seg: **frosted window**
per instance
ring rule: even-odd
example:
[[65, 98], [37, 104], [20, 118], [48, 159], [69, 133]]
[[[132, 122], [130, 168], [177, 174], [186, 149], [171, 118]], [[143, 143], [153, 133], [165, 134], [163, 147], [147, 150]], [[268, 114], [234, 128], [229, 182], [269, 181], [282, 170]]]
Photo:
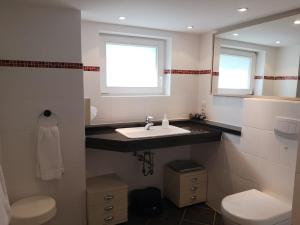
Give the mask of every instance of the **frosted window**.
[[241, 56], [235, 55], [221, 54], [220, 56], [219, 73], [219, 77], [218, 88], [225, 89], [250, 89], [251, 82], [252, 64], [252, 58], [250, 57]]
[[107, 43], [106, 46], [106, 86], [109, 87], [158, 87], [159, 82], [158, 78], [157, 49], [156, 47], [141, 46], [127, 45]]

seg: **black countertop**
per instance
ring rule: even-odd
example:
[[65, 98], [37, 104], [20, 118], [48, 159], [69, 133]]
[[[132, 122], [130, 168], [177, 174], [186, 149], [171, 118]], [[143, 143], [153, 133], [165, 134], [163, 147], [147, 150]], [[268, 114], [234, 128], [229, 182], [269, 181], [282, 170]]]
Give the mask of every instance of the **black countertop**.
[[222, 130], [222, 132], [233, 134], [238, 136], [242, 136], [241, 135], [242, 128], [237, 126], [231, 125], [226, 124], [218, 122], [206, 120], [201, 120], [193, 119], [191, 121], [208, 126], [209, 127], [220, 129]]
[[[216, 125], [208, 124], [203, 121], [186, 120], [182, 121], [170, 121], [170, 125], [172, 125], [186, 129], [191, 131], [191, 133], [157, 137], [143, 138], [131, 139], [124, 136], [116, 132], [115, 129], [119, 128], [136, 127], [144, 126], [144, 123], [130, 123], [116, 124], [96, 125], [86, 126], [86, 148], [107, 150], [123, 152], [131, 152], [143, 150], [148, 150], [160, 148], [179, 146], [196, 144], [205, 142], [209, 142], [220, 141], [223, 129], [225, 129], [232, 131], [231, 133], [238, 132], [235, 130], [230, 130], [229, 127], [225, 128]], [[154, 124], [159, 125], [160, 123]]]

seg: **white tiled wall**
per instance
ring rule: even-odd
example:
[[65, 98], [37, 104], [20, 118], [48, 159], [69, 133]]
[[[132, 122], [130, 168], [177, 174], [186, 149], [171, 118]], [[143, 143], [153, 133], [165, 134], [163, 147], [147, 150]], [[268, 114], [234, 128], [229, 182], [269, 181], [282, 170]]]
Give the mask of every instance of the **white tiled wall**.
[[[277, 53], [276, 66], [276, 70], [275, 72], [276, 76], [298, 76], [299, 70], [300, 45], [289, 45], [291, 46], [287, 46], [278, 48]], [[295, 97], [297, 93], [297, 80], [278, 80], [280, 81], [275, 81], [273, 82], [274, 94], [276, 96], [286, 96]]]
[[[245, 99], [242, 120], [242, 137], [228, 134], [224, 134], [221, 144], [206, 144], [206, 152], [203, 150], [199, 151], [198, 147], [194, 146], [192, 152], [192, 158], [206, 165], [209, 176], [208, 201], [214, 207], [219, 209], [221, 199], [226, 195], [253, 188], [255, 188], [275, 196], [291, 204], [292, 203], [297, 153], [297, 140], [289, 140], [275, 135], [274, 131], [275, 117], [280, 116], [300, 119], [300, 103], [294, 102], [276, 100], [256, 99]], [[201, 149], [205, 148], [201, 145]]]
[[[197, 105], [195, 104], [197, 96], [197, 76], [191, 75], [186, 76], [184, 75], [174, 75], [171, 80], [172, 86], [172, 96], [154, 96], [132, 97], [100, 97], [100, 89], [99, 74], [94, 72], [89, 72], [89, 78], [93, 77], [94, 82], [92, 83], [85, 77], [86, 96], [91, 97], [91, 104], [98, 107], [98, 113], [96, 120], [92, 122], [97, 124], [102, 123], [123, 122], [138, 121], [143, 121], [147, 115], [152, 115], [155, 120], [161, 120], [165, 112], [168, 116], [168, 118], [188, 118], [189, 113], [195, 113], [197, 109]], [[98, 94], [86, 94], [89, 92], [96, 92], [98, 89]], [[86, 82], [90, 83], [88, 86]]]
[[[300, 213], [299, 215], [300, 207], [300, 154], [298, 154], [297, 157], [297, 161], [296, 172], [294, 190], [293, 207], [292, 219], [292, 223], [295, 225], [300, 224]], [[298, 144], [298, 149], [300, 149], [300, 141]], [[300, 134], [299, 136], [299, 141], [300, 139]]]
[[[36, 195], [50, 195], [56, 199], [58, 211], [56, 217], [48, 225], [81, 225], [85, 224], [85, 159], [84, 136], [83, 93], [83, 75], [81, 70], [67, 69], [0, 67], [0, 136], [2, 140], [1, 158], [9, 196], [11, 202], [21, 198]], [[1, 36], [0, 53], [0, 59], [23, 60], [77, 62], [81, 62], [80, 33], [80, 12], [76, 10], [49, 8], [28, 5], [24, 6], [20, 3], [6, 6], [1, 3], [0, 14], [0, 27], [7, 27]], [[60, 131], [62, 152], [65, 170], [65, 174], [61, 180], [45, 182], [36, 178], [36, 135], [38, 117], [45, 109], [49, 109], [57, 115]]]

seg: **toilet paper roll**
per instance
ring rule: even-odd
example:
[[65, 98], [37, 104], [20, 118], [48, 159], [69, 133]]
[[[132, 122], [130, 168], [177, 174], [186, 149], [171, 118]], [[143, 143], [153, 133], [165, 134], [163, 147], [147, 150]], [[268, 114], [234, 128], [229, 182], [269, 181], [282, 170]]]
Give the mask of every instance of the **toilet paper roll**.
[[91, 120], [94, 120], [96, 118], [98, 111], [96, 107], [95, 106], [91, 106], [91, 111], [90, 109], [91, 116]]

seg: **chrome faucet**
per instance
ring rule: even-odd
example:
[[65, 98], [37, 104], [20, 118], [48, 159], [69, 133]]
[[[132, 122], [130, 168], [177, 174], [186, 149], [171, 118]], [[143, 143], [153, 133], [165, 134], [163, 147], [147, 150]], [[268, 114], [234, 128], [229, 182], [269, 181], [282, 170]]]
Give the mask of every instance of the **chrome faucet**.
[[150, 130], [150, 127], [154, 125], [153, 121], [152, 123], [153, 117], [151, 116], [147, 116], [146, 119], [145, 123], [146, 123], [145, 127], [143, 127], [147, 130]]

